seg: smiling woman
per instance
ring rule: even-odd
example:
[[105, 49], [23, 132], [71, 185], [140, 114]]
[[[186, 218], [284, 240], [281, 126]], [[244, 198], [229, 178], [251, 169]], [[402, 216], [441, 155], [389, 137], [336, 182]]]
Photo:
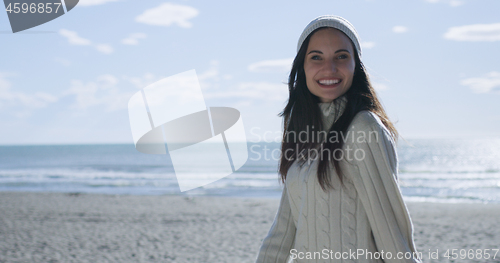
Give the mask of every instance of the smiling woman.
[[322, 16], [312, 21], [304, 30], [299, 39], [296, 56], [289, 77], [289, 101], [281, 114], [284, 118], [284, 131], [282, 140], [279, 170], [284, 187], [279, 208], [273, 224], [267, 236], [262, 243], [256, 262], [419, 262], [423, 255], [417, 252], [413, 240], [413, 226], [398, 184], [398, 164], [395, 146], [398, 134], [381, 105], [360, 59], [361, 53], [357, 32], [347, 20], [337, 16]]
[[355, 62], [353, 57], [354, 51], [353, 45], [347, 36], [339, 30], [332, 28], [321, 28], [316, 33], [311, 36], [304, 63], [304, 68], [307, 86], [310, 92], [318, 97], [323, 102], [330, 102], [344, 94], [350, 87], [352, 83], [355, 67]]

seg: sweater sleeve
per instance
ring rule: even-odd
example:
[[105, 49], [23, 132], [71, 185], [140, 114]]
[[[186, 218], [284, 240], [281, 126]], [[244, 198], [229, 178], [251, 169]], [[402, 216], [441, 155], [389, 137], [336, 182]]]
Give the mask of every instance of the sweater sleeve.
[[[394, 142], [388, 131], [379, 119], [371, 113], [366, 111], [360, 112], [353, 122], [353, 134], [354, 140], [345, 144], [352, 147], [352, 162], [354, 169], [352, 176], [354, 184], [359, 195], [371, 227], [376, 246], [379, 252], [383, 252], [386, 257], [383, 262], [421, 262], [413, 241], [413, 227], [410, 216], [403, 199], [397, 180], [398, 161]], [[388, 258], [390, 251], [392, 258]]]
[[279, 207], [275, 218], [270, 230], [262, 243], [256, 262], [259, 263], [285, 263], [290, 254], [295, 238], [296, 228], [291, 211], [286, 185], [283, 190]]

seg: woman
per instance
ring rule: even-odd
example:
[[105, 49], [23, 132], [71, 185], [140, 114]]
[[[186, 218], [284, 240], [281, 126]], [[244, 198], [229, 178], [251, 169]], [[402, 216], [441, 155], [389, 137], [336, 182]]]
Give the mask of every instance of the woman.
[[420, 262], [421, 254], [417, 253], [414, 245], [412, 224], [397, 182], [397, 159], [395, 144], [398, 134], [378, 100], [361, 60], [361, 49], [357, 32], [347, 20], [337, 16], [322, 16], [312, 21], [304, 30], [299, 39], [297, 50], [289, 78], [289, 101], [281, 114], [284, 118], [284, 132], [282, 144], [282, 154], [279, 169], [284, 186], [279, 208], [273, 224], [260, 249], [256, 262]]

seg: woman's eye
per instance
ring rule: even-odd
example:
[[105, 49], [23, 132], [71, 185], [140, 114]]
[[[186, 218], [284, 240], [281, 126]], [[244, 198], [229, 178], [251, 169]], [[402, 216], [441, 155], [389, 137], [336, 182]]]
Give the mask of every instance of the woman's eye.
[[310, 58], [313, 60], [317, 60], [321, 59], [320, 56], [316, 55], [315, 55]]
[[336, 58], [341, 59], [345, 59], [349, 57], [345, 54], [341, 54], [343, 55], [340, 55]]

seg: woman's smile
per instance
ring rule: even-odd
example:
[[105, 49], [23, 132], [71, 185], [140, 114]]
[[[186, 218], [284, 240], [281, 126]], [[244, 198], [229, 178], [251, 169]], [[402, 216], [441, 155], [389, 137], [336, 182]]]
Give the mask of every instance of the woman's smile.
[[325, 88], [331, 88], [338, 87], [339, 85], [342, 81], [342, 79], [336, 78], [329, 78], [325, 79], [321, 79], [316, 82], [322, 87]]

